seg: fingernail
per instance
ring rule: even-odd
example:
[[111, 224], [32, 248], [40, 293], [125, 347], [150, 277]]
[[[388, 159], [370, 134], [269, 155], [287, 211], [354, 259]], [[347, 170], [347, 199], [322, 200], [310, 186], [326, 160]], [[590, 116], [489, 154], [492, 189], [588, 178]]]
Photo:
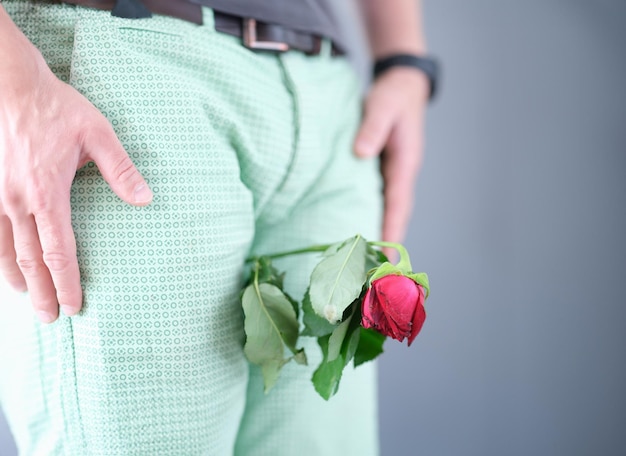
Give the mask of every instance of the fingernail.
[[152, 201], [153, 195], [150, 189], [146, 185], [142, 184], [137, 186], [134, 193], [134, 199], [135, 203], [139, 204], [143, 204], [148, 203]]
[[72, 316], [77, 314], [79, 310], [79, 309], [65, 305], [61, 305], [61, 309], [64, 315], [68, 316]]
[[49, 312], [45, 311], [38, 311], [37, 314], [38, 317], [42, 323], [50, 323], [56, 320], [56, 316], [53, 314]]

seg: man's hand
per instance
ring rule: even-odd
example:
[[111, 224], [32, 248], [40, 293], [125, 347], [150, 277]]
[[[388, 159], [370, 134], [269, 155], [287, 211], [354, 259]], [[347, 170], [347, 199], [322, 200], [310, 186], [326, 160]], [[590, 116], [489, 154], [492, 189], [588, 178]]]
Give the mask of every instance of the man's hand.
[[[381, 169], [384, 181], [384, 202], [383, 241], [402, 243], [412, 211], [414, 186], [422, 160], [424, 111], [427, 103], [429, 88], [428, 78], [418, 70], [411, 68], [397, 67], [389, 70], [379, 77], [373, 85], [366, 99], [364, 117], [355, 141], [355, 153], [362, 158], [372, 157], [382, 152]], [[386, 251], [387, 255], [395, 253]]]
[[41, 321], [49, 323], [58, 317], [60, 305], [66, 315], [75, 315], [82, 307], [82, 295], [74, 235], [71, 224], [70, 190], [76, 170], [93, 160], [114, 192], [127, 203], [139, 206], [148, 204], [152, 198], [152, 193], [123, 148], [106, 118], [85, 98], [70, 86], [57, 79], [48, 68], [40, 54], [12, 23], [0, 5], [0, 84], [2, 96], [0, 100], [0, 272], [14, 288], [29, 292], [36, 312]]
[[[385, 209], [383, 225], [383, 240], [390, 242], [403, 242], [412, 209], [414, 185], [422, 160], [424, 113], [430, 91], [428, 78], [418, 69], [398, 66], [388, 69], [376, 79], [365, 102], [364, 119], [355, 141], [355, 153], [361, 157], [372, 157], [382, 152], [381, 169], [384, 180], [384, 199]], [[421, 23], [421, 0], [408, 1], [402, 0], [362, 0], [362, 5], [373, 59], [378, 59], [397, 54], [424, 55], [426, 50]], [[396, 252], [385, 249], [385, 254], [394, 256]]]

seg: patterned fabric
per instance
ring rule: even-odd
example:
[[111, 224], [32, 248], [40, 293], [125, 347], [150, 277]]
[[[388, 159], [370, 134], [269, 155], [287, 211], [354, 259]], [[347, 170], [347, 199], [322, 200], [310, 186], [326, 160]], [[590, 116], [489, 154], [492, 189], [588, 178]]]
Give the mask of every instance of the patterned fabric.
[[[338, 395], [327, 402], [317, 397], [309, 380], [321, 354], [313, 339], [305, 339], [311, 366], [287, 366], [276, 388], [264, 396], [260, 372], [243, 358], [243, 318], [238, 299], [244, 277], [246, 256], [337, 241], [358, 233], [375, 240], [379, 234], [381, 184], [376, 162], [353, 159], [351, 143], [359, 118], [359, 86], [347, 63], [326, 53], [315, 58], [292, 52], [281, 55], [253, 53], [242, 47], [236, 39], [213, 31], [211, 10], [206, 9], [204, 27], [162, 16], [139, 20], [113, 18], [108, 12], [66, 5], [10, 0], [2, 5], [43, 54], [55, 74], [79, 90], [109, 119], [121, 141], [154, 192], [154, 203], [142, 209], [126, 205], [115, 196], [92, 163], [77, 172], [71, 196], [85, 306], [79, 317], [62, 317], [52, 325], [40, 325], [32, 315], [28, 296], [12, 292], [0, 281], [0, 399], [22, 455], [70, 456], [101, 455], [377, 455], [375, 368], [372, 364], [347, 370]], [[276, 265], [288, 271], [285, 285], [295, 297], [302, 296], [316, 257], [285, 258]]]

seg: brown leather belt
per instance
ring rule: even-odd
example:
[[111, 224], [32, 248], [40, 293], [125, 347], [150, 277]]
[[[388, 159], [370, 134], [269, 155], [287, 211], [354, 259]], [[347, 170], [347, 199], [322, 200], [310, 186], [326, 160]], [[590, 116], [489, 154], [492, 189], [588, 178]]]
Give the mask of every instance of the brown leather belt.
[[[241, 38], [243, 45], [251, 49], [278, 52], [284, 52], [291, 49], [300, 51], [310, 55], [318, 55], [321, 48], [322, 38], [313, 34], [299, 31], [281, 25], [265, 23], [251, 18], [244, 18], [214, 11], [215, 30]], [[141, 4], [149, 10], [145, 16], [122, 16], [126, 17], [149, 17], [151, 13], [161, 14], [181, 19], [201, 25], [203, 23], [201, 6], [188, 0], [141, 0]], [[114, 11], [117, 1], [113, 0], [59, 0], [67, 3], [105, 10]], [[333, 45], [333, 56], [341, 53]]]

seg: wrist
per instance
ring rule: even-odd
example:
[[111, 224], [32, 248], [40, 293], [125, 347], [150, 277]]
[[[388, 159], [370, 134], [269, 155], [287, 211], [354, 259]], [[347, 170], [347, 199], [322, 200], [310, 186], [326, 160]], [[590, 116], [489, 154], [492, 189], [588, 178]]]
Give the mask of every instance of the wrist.
[[432, 100], [438, 88], [439, 76], [440, 71], [438, 62], [434, 58], [424, 55], [408, 53], [396, 53], [377, 59], [374, 64], [373, 73], [375, 79], [392, 70], [397, 70], [402, 69], [406, 71], [412, 71], [420, 74], [424, 77], [422, 79], [428, 82], [428, 99]]
[[22, 86], [26, 80], [37, 80], [51, 72], [41, 52], [34, 46], [17, 26], [16, 26], [0, 4], [0, 81], [7, 83], [11, 82], [17, 87]]

